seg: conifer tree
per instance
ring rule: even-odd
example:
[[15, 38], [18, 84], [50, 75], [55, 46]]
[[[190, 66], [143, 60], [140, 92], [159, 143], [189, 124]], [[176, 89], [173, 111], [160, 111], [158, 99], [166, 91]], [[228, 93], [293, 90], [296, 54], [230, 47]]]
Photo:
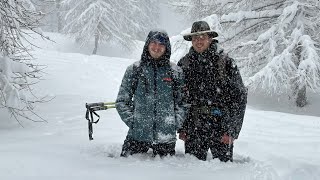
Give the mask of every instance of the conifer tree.
[[[62, 6], [66, 9], [65, 20], [66, 24], [64, 28], [64, 32], [75, 37], [78, 42], [83, 45], [90, 41], [93, 38], [96, 43], [92, 54], [96, 54], [100, 42], [106, 42], [114, 40], [130, 50], [133, 45], [134, 40], [142, 37], [142, 35], [146, 36], [150, 27], [155, 25], [155, 21], [152, 21], [152, 18], [156, 18], [156, 13], [155, 9], [152, 9], [156, 4], [154, 0], [141, 1], [131, 0], [66, 0], [62, 2]], [[147, 14], [155, 11], [153, 15]]]

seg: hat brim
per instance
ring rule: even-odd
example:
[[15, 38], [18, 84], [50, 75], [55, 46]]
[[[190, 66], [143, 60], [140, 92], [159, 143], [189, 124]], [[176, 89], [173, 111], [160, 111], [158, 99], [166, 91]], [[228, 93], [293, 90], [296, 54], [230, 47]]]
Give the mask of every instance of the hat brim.
[[192, 36], [195, 36], [203, 34], [208, 34], [209, 36], [209, 37], [213, 38], [218, 37], [218, 33], [214, 31], [208, 30], [210, 31], [202, 31], [198, 32], [190, 33], [183, 35], [183, 38], [187, 41], [192, 41]]

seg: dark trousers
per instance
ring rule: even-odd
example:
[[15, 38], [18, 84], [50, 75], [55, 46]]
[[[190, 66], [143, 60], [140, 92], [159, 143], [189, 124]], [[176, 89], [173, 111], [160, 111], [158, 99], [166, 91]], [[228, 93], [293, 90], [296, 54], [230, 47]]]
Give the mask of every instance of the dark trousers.
[[185, 142], [185, 153], [193, 155], [199, 159], [205, 161], [207, 156], [207, 153], [210, 148], [212, 155], [213, 159], [218, 158], [221, 162], [233, 161], [233, 144], [224, 144], [220, 142], [221, 138], [221, 136], [215, 136], [215, 133], [208, 134], [208, 132], [202, 131], [195, 131], [194, 133], [190, 134], [188, 134], [188, 138]]
[[154, 144], [145, 142], [137, 141], [127, 136], [122, 147], [122, 151], [120, 155], [120, 156], [125, 157], [126, 157], [130, 155], [141, 153], [147, 153], [150, 148], [153, 149], [153, 156], [159, 155], [161, 157], [168, 155], [175, 155], [175, 142], [173, 143], [164, 143]]
[[202, 108], [196, 108], [202, 106], [195, 106], [190, 109], [189, 115], [186, 122], [189, 122], [187, 130], [187, 139], [185, 142], [185, 153], [193, 155], [201, 160], [206, 160], [208, 150], [210, 149], [212, 154], [212, 158], [217, 158], [221, 161], [225, 162], [229, 161], [233, 161], [233, 144], [224, 144], [220, 142], [223, 134], [221, 122], [226, 118], [226, 114], [223, 116], [214, 116], [207, 113], [214, 107], [206, 107], [208, 112], [202, 112], [205, 110]]

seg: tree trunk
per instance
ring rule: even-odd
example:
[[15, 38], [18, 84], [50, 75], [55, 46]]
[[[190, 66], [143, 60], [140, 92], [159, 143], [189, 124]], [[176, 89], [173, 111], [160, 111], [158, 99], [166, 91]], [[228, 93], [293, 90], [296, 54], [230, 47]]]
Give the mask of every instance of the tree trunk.
[[58, 25], [57, 29], [60, 34], [62, 31], [63, 26], [62, 24], [61, 9], [61, 0], [56, 0], [56, 4], [57, 16]]
[[[295, 84], [296, 101], [296, 105], [299, 107], [303, 107], [307, 104], [306, 85], [303, 85], [301, 88], [300, 84]], [[295, 54], [297, 58], [295, 63], [297, 67], [298, 67], [301, 62], [301, 54], [302, 50], [300, 42], [295, 49]]]
[[306, 88], [306, 86], [303, 86], [302, 88], [298, 90], [296, 98], [296, 105], [299, 107], [304, 107], [307, 103]]
[[95, 46], [93, 51], [92, 54], [96, 54], [97, 52], [99, 41], [99, 34], [96, 34], [95, 37]]

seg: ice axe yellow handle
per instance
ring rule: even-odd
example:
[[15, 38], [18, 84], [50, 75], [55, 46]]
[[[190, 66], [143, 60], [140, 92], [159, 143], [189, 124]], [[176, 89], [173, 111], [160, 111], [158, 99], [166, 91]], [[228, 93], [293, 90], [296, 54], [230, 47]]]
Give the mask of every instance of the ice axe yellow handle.
[[92, 111], [107, 110], [105, 109], [115, 108], [115, 102], [101, 102], [97, 103], [86, 103], [86, 108]]

